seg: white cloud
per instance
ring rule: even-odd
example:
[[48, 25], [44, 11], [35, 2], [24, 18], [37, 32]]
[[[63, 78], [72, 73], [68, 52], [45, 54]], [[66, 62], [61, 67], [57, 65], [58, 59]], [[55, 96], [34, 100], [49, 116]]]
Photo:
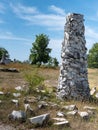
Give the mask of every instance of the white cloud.
[[54, 6], [56, 5], [52, 5], [48, 8], [51, 10], [57, 13], [58, 14], [65, 16], [65, 10], [61, 8]]
[[32, 40], [28, 39], [22, 37], [19, 37], [14, 35], [10, 32], [6, 32], [2, 33], [1, 31], [0, 35], [0, 39], [3, 40], [12, 40], [21, 41], [32, 42], [30, 41]]
[[[48, 27], [48, 29], [57, 30], [63, 30], [65, 21], [65, 16], [62, 16], [61, 13], [63, 14], [64, 13], [62, 9], [58, 8], [57, 7], [58, 11], [59, 9], [58, 14], [47, 14], [39, 12], [36, 7], [27, 7], [20, 4], [19, 4], [16, 6], [15, 6], [11, 4], [11, 7], [16, 15], [20, 18], [26, 21], [30, 24], [44, 26]], [[51, 8], [55, 7], [56, 9], [56, 6], [54, 6]]]
[[24, 15], [29, 14], [34, 14], [38, 13], [38, 11], [36, 7], [31, 7], [23, 6], [23, 5], [18, 3], [17, 6], [15, 6], [12, 4], [10, 4], [10, 6], [17, 15], [21, 15], [24, 14]]

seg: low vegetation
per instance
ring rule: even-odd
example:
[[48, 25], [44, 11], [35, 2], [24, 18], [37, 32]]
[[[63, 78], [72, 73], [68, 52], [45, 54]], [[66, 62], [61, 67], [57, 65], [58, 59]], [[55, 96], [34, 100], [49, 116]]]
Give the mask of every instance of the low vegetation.
[[[0, 72], [0, 91], [4, 91], [4, 95], [0, 95], [0, 99], [2, 102], [0, 105], [0, 122], [7, 124], [16, 128], [19, 130], [28, 130], [32, 128], [36, 129], [37, 130], [87, 130], [85, 129], [93, 130], [98, 129], [98, 102], [93, 99], [89, 102], [69, 101], [67, 100], [64, 102], [61, 101], [56, 98], [56, 89], [59, 73], [59, 68], [55, 68], [57, 69], [43, 67], [37, 68], [36, 66], [32, 66], [27, 64], [13, 64], [12, 62], [12, 64], [4, 66], [2, 64], [0, 67], [7, 68], [17, 68], [20, 72], [20, 73]], [[88, 120], [84, 120], [80, 118], [77, 116], [71, 117], [67, 117], [67, 118], [70, 123], [70, 127], [61, 127], [63, 128], [55, 127], [53, 125], [53, 121], [51, 121], [46, 125], [42, 127], [33, 128], [36, 126], [34, 126], [28, 122], [28, 120], [25, 122], [21, 123], [17, 121], [10, 121], [8, 118], [8, 114], [9, 114], [14, 110], [23, 110], [24, 112], [24, 99], [29, 98], [34, 98], [34, 102], [32, 103], [30, 103], [31, 108], [33, 109], [35, 113], [31, 114], [32, 113], [27, 112], [27, 118], [34, 116], [33, 114], [38, 115], [46, 113], [50, 113], [51, 117], [51, 118], [56, 117], [56, 114], [57, 112], [62, 110], [61, 108], [65, 105], [74, 104], [80, 109], [78, 110], [83, 110], [83, 107], [87, 105], [96, 107], [96, 114], [93, 116]], [[98, 79], [97, 69], [88, 69], [88, 74], [90, 86], [91, 88], [96, 86], [97, 87], [98, 87], [98, 83], [97, 79]], [[43, 101], [43, 100], [48, 103], [52, 102], [53, 103], [58, 105], [58, 107], [56, 107], [52, 108], [51, 106], [44, 108], [38, 109], [38, 102]], [[25, 86], [25, 90], [27, 91], [21, 91], [21, 96], [17, 98], [14, 97], [12, 93], [16, 93], [15, 87], [19, 86], [23, 86], [24, 85]], [[19, 105], [18, 107], [10, 101], [13, 99], [18, 99], [19, 101]], [[63, 110], [64, 113], [67, 113], [65, 112], [67, 111]]]

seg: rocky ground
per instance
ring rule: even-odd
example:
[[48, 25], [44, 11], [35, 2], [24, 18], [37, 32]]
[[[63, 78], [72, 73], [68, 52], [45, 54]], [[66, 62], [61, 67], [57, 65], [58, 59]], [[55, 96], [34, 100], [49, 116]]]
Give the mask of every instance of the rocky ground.
[[[11, 72], [0, 72], [0, 130], [84, 130], [88, 129], [90, 130], [94, 130], [98, 129], [98, 105], [97, 107], [98, 101], [96, 96], [97, 92], [97, 86], [93, 88], [91, 94], [93, 98], [89, 102], [71, 101], [67, 100], [65, 101], [61, 101], [56, 98], [56, 91], [57, 81], [59, 73], [59, 69], [40, 68], [40, 69], [33, 67], [29, 66], [18, 65], [6, 66], [7, 67], [14, 67], [20, 70], [19, 73]], [[29, 80], [26, 80], [25, 75], [26, 73], [30, 74], [32, 72], [36, 73], [35, 72], [36, 69], [37, 71], [37, 75], [41, 75], [44, 79], [41, 84], [36, 86], [32, 88], [29, 86], [29, 82], [33, 84], [30, 79], [34, 78], [34, 74], [33, 77], [29, 77]], [[95, 81], [97, 75], [96, 72], [98, 70], [91, 70], [88, 72], [90, 72], [89, 76], [90, 78], [95, 76], [94, 81], [95, 84], [97, 84], [97, 80]], [[91, 82], [92, 84], [93, 80], [92, 78], [92, 83], [90, 79], [90, 84]]]

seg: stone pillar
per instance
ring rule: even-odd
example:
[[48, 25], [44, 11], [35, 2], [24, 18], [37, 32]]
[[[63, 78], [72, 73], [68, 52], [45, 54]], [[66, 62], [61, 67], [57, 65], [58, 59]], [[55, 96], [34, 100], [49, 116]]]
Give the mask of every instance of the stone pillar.
[[73, 99], [82, 100], [89, 99], [90, 95], [90, 91], [88, 82], [87, 63], [87, 57], [86, 53], [87, 49], [85, 46], [86, 43], [84, 34], [85, 28], [83, 22], [84, 22], [83, 15], [79, 14], [76, 14], [75, 13], [67, 15], [66, 20], [66, 22], [64, 30], [64, 40], [62, 44], [62, 48], [61, 53], [62, 63], [60, 69], [59, 83], [58, 86], [57, 91], [57, 95], [59, 98], [66, 99]]

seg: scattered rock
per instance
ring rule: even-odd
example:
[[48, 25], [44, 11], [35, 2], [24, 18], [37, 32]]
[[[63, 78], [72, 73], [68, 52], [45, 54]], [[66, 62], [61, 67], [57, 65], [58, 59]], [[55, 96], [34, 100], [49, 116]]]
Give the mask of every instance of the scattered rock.
[[20, 86], [18, 86], [14, 88], [18, 91], [23, 91], [23, 88]]
[[48, 122], [50, 118], [50, 114], [49, 113], [47, 114], [40, 115], [35, 117], [29, 118], [29, 120], [32, 124], [42, 126], [42, 125], [46, 125]]
[[56, 126], [61, 126], [59, 127], [69, 126], [69, 122], [66, 120], [67, 121], [57, 122], [53, 124]]
[[43, 101], [40, 101], [38, 107], [39, 109], [43, 108], [47, 108], [45, 107], [49, 106], [47, 102]]
[[9, 119], [13, 120], [17, 120], [24, 121], [26, 120], [26, 113], [20, 110], [21, 111], [17, 111], [13, 110], [11, 114], [8, 115]]
[[0, 68], [0, 71], [7, 72], [18, 72], [20, 71], [15, 68]]
[[67, 106], [63, 106], [62, 110], [63, 109], [70, 110], [75, 110], [79, 109], [75, 106], [77, 105], [69, 105]]
[[0, 101], [0, 105], [2, 103], [1, 99]]
[[90, 95], [94, 95], [96, 91], [96, 87], [95, 87], [91, 89], [90, 94]]
[[57, 112], [57, 114], [56, 115], [60, 117], [64, 117], [66, 115], [62, 112]]
[[75, 116], [78, 112], [79, 111], [75, 110], [73, 111], [68, 112], [65, 114]]
[[25, 110], [25, 112], [29, 111], [32, 115], [34, 112], [35, 111], [31, 108], [30, 104], [24, 104]]
[[81, 117], [84, 119], [89, 119], [89, 115], [88, 112], [82, 111], [84, 112], [78, 112], [78, 113], [80, 116]]
[[21, 93], [13, 93], [13, 96], [16, 97], [16, 98], [21, 96]]
[[0, 95], [4, 95], [4, 92], [0, 91]]
[[17, 105], [15, 106], [19, 106], [19, 101], [15, 99], [10, 100]]
[[66, 119], [64, 118], [52, 118], [53, 120], [63, 122], [61, 121], [66, 121]]
[[96, 92], [95, 97], [98, 98], [98, 93], [97, 94]]
[[49, 102], [49, 105], [53, 108], [54, 108], [58, 109], [59, 107], [59, 105], [53, 102]]

